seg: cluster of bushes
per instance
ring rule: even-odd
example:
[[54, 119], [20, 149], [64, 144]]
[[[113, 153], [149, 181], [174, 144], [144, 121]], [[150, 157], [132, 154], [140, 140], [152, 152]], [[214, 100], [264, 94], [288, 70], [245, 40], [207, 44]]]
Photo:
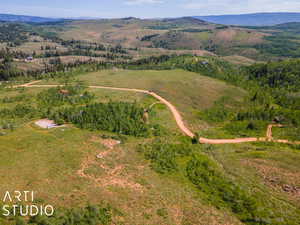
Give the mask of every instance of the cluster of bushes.
[[12, 103], [24, 101], [29, 101], [31, 98], [31, 96], [26, 94], [21, 94], [19, 95], [10, 97], [6, 96], [0, 99], [0, 103]]
[[84, 91], [85, 87], [81, 85], [69, 86], [68, 85], [63, 87], [51, 88], [38, 94], [37, 98], [40, 104], [45, 107], [50, 107], [61, 106], [65, 104], [77, 105], [80, 104], [87, 104], [91, 102], [94, 98], [94, 95], [86, 91]]
[[7, 224], [8, 220], [16, 225], [107, 225], [111, 224], [112, 220], [112, 211], [110, 206], [92, 206], [90, 205], [84, 208], [60, 209], [56, 210], [53, 216], [48, 217], [43, 215], [34, 216], [26, 218], [20, 216], [14, 217], [0, 217], [0, 224]]
[[19, 104], [17, 104], [14, 108], [10, 109], [6, 108], [0, 110], [0, 117], [3, 118], [22, 118], [26, 117], [28, 118], [32, 118], [36, 115], [37, 111], [35, 108], [29, 105]]
[[228, 132], [230, 134], [236, 137], [241, 136], [239, 137], [259, 136], [257, 137], [265, 136], [266, 129], [268, 124], [268, 122], [259, 120], [245, 120], [241, 121], [232, 121], [224, 126], [224, 130]]
[[187, 176], [192, 183], [199, 189], [207, 195], [208, 200], [218, 207], [225, 207], [231, 210], [243, 223], [256, 225], [258, 224], [262, 225], [267, 224], [284, 224], [282, 223], [275, 223], [271, 222], [272, 213], [265, 209], [263, 205], [253, 196], [245, 190], [229, 179], [223, 174], [215, 163], [205, 155], [198, 155], [189, 161], [186, 168], [186, 172]]
[[176, 160], [178, 156], [189, 156], [191, 153], [191, 143], [187, 141], [179, 144], [170, 144], [164, 141], [162, 141], [158, 139], [158, 140], [154, 141], [151, 145], [147, 144], [141, 145], [139, 148], [139, 152], [143, 153], [146, 159], [151, 161], [151, 167], [156, 171], [160, 173], [165, 173], [177, 171], [179, 167], [177, 162]]
[[210, 108], [203, 111], [199, 112], [199, 118], [209, 122], [223, 122], [228, 121], [233, 119], [234, 113], [230, 110], [223, 105], [225, 104], [219, 103], [215, 103], [213, 107]]
[[49, 117], [60, 123], [62, 119], [62, 121], [69, 122], [73, 123], [79, 127], [84, 129], [97, 130], [103, 130], [117, 133], [126, 135], [130, 135], [140, 137], [146, 137], [150, 135], [150, 125], [146, 124], [143, 120], [144, 110], [135, 103], [115, 102], [111, 102], [107, 103], [101, 103], [89, 104], [85, 106], [74, 107], [70, 107], [62, 109], [49, 113]]

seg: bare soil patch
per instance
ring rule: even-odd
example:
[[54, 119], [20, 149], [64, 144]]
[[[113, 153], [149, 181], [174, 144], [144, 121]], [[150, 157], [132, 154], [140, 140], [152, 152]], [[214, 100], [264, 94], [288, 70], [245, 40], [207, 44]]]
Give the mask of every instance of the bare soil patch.
[[[107, 187], [114, 186], [126, 189], [130, 189], [136, 191], [143, 192], [143, 186], [135, 182], [133, 177], [127, 172], [128, 168], [127, 164], [116, 164], [111, 161], [117, 161], [124, 156], [119, 153], [120, 149], [113, 150], [115, 146], [121, 143], [120, 141], [112, 139], [102, 139], [95, 136], [91, 137], [91, 142], [100, 143], [110, 150], [100, 152], [95, 156], [88, 155], [82, 162], [80, 168], [77, 172], [77, 176], [88, 179], [93, 182], [95, 186], [100, 187]], [[96, 172], [90, 173], [88, 171], [93, 168], [97, 168], [104, 171], [100, 173]]]

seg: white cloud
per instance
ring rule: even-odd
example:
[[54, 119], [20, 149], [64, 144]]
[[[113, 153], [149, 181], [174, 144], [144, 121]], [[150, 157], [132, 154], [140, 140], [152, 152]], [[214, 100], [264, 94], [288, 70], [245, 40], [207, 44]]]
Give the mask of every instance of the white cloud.
[[129, 0], [125, 1], [125, 4], [128, 5], [135, 5], [150, 4], [154, 4], [163, 3], [163, 1], [161, 0]]

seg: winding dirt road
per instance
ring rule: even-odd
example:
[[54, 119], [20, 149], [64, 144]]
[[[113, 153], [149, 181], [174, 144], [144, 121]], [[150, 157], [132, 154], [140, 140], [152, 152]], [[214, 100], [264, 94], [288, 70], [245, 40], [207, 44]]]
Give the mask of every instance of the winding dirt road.
[[[152, 96], [168, 107], [172, 113], [177, 125], [182, 132], [187, 136], [194, 138], [195, 134], [187, 127], [186, 127], [184, 123], [181, 115], [174, 105], [173, 105], [168, 101], [162, 97], [155, 93], [147, 90], [138, 89], [124, 88], [111, 87], [103, 86], [88, 86], [89, 88], [100, 89], [105, 89], [121, 91], [126, 91], [146, 94]], [[273, 139], [272, 134], [272, 128], [275, 126], [281, 126], [272, 124], [268, 126], [268, 128], [266, 137], [257, 138], [253, 137], [246, 138], [226, 139], [209, 139], [201, 137], [199, 138], [199, 142], [205, 144], [233, 144], [251, 142], [267, 142], [265, 141], [273, 142], [293, 144], [300, 144], [300, 142], [294, 142], [287, 140], [277, 140]], [[21, 85], [13, 86], [14, 88], [21, 87], [31, 88], [34, 87], [58, 87], [64, 85], [35, 85], [41, 80], [35, 81], [25, 84]]]

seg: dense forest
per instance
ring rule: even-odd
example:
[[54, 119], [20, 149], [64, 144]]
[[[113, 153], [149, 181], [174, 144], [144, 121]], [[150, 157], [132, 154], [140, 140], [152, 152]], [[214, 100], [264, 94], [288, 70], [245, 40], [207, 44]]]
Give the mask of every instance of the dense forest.
[[285, 91], [295, 92], [299, 91], [300, 83], [300, 59], [293, 59], [291, 60], [287, 60], [275, 62], [270, 62], [262, 64], [255, 64], [251, 66], [247, 67], [247, 74], [250, 80], [258, 82], [260, 86], [279, 89]]
[[110, 102], [105, 104], [103, 103], [89, 104], [85, 106], [66, 108], [65, 109], [49, 113], [48, 117], [55, 120], [57, 123], [61, 124], [65, 122], [70, 122], [74, 124], [83, 129], [98, 130], [103, 130], [117, 133], [119, 134], [130, 135], [138, 137], [145, 137], [149, 136], [150, 132], [150, 126], [143, 122], [143, 117], [144, 109], [134, 104], [122, 102]]

